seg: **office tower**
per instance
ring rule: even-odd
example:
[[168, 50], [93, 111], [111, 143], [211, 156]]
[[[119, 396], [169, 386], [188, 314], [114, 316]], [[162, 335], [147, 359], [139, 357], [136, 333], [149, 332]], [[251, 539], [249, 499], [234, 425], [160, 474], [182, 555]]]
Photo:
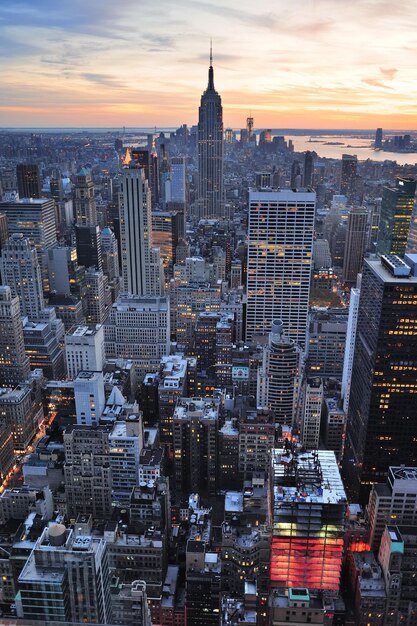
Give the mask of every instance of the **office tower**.
[[301, 419], [301, 440], [304, 447], [308, 450], [314, 450], [318, 448], [320, 435], [320, 428], [322, 408], [324, 392], [323, 382], [321, 378], [310, 378], [306, 380], [303, 398], [303, 403]]
[[255, 334], [266, 334], [270, 331], [273, 319], [282, 319], [284, 332], [299, 345], [305, 347], [310, 286], [316, 193], [287, 191], [251, 191], [249, 199], [249, 213], [247, 279], [247, 300], [246, 341], [252, 341]]
[[[367, 251], [374, 253], [376, 252], [378, 237], [380, 219], [382, 199], [379, 198], [372, 201], [368, 201], [367, 203], [369, 218], [369, 225], [367, 247]], [[410, 232], [412, 229], [412, 224], [410, 227]]]
[[417, 465], [417, 443], [415, 435], [417, 428], [417, 385], [415, 373], [417, 366], [417, 278], [408, 266], [396, 256], [383, 256], [377, 260], [365, 260], [362, 278], [349, 404], [346, 447], [344, 459], [344, 470], [348, 486], [355, 497], [359, 494], [360, 502], [366, 500], [371, 484], [383, 480], [390, 465], [397, 464]]
[[306, 151], [304, 158], [304, 179], [303, 181], [304, 187], [308, 188], [312, 186], [313, 182], [314, 164], [314, 157], [312, 151]]
[[401, 466], [389, 466], [387, 480], [383, 483], [373, 485], [369, 498], [367, 511], [369, 523], [371, 549], [375, 551], [378, 549], [385, 525], [394, 523], [399, 526], [416, 526], [417, 522], [417, 467]]
[[152, 226], [150, 192], [143, 168], [132, 167], [128, 169], [124, 169], [121, 184], [122, 189], [120, 210], [121, 230], [122, 268], [125, 293], [142, 296], [153, 295], [161, 295], [163, 289], [162, 278], [162, 265], [159, 250], [152, 247]]
[[331, 450], [335, 453], [338, 463], [341, 462], [344, 450], [344, 444], [346, 429], [347, 416], [346, 412], [343, 408], [341, 396], [336, 390], [325, 390], [325, 396], [323, 406], [323, 415], [322, 419], [323, 427], [323, 442], [327, 450]]
[[217, 398], [178, 398], [173, 417], [173, 430], [175, 486], [178, 493], [195, 493], [215, 494], [217, 486], [217, 466], [219, 415], [221, 400], [218, 396]]
[[376, 149], [380, 149], [382, 148], [383, 134], [383, 129], [381, 128], [377, 128], [376, 130], [374, 146]]
[[17, 182], [18, 193], [20, 198], [41, 198], [41, 184], [39, 166], [35, 164], [18, 164], [16, 168]]
[[242, 272], [243, 274], [242, 262], [238, 259], [233, 259], [231, 263], [230, 280], [230, 289], [238, 289], [243, 283], [243, 279]]
[[190, 396], [194, 395], [189, 388], [189, 370], [196, 369], [196, 360], [192, 357], [185, 358], [180, 354], [178, 355], [166, 356], [162, 357], [159, 371], [157, 391], [157, 415], [159, 415], [159, 426], [161, 443], [172, 446], [173, 442], [173, 415], [178, 398]]
[[94, 426], [98, 424], [105, 407], [105, 397], [103, 375], [101, 371], [80, 371], [77, 376], [74, 383], [74, 394], [77, 420], [77, 424], [81, 426], [87, 425]]
[[139, 376], [143, 377], [146, 373], [158, 370], [161, 358], [170, 352], [170, 323], [169, 302], [166, 297], [120, 296], [112, 306], [109, 316], [104, 325], [105, 347], [106, 358], [125, 358], [133, 360]]
[[53, 200], [44, 198], [36, 199], [30, 199], [0, 203], [0, 212], [5, 213], [7, 217], [9, 235], [19, 234], [28, 239], [31, 244], [35, 246], [41, 268], [44, 287], [44, 291], [48, 290], [47, 250], [56, 244], [55, 204]]
[[271, 411], [259, 409], [257, 410], [248, 408], [243, 411], [243, 415], [239, 418], [239, 473], [242, 480], [251, 480], [254, 475], [259, 472], [265, 474], [269, 469], [269, 451], [274, 447], [276, 432], [275, 422]]
[[325, 309], [318, 307], [312, 309], [309, 315], [308, 352], [308, 370], [312, 376], [319, 376], [323, 378], [333, 378], [341, 380], [343, 371], [343, 359], [344, 355], [348, 320], [346, 309], [342, 308], [331, 308]]
[[94, 185], [89, 171], [85, 168], [81, 168], [77, 174], [74, 189], [74, 198], [76, 223], [81, 226], [95, 226], [97, 222], [96, 203], [94, 195]]
[[209, 552], [207, 544], [203, 541], [198, 541], [189, 539], [186, 548], [186, 606], [187, 626], [219, 626], [220, 622], [221, 561], [219, 553]]
[[165, 269], [167, 276], [172, 276], [173, 266], [175, 262], [176, 250], [179, 240], [181, 229], [183, 230], [183, 214], [176, 211], [162, 211], [156, 210], [152, 212], [152, 242], [160, 251], [160, 255], [164, 269]]
[[300, 163], [297, 159], [292, 163], [291, 172], [291, 179], [290, 183], [291, 189], [296, 190], [302, 186], [302, 182], [301, 167]]
[[171, 168], [171, 197], [170, 202], [174, 204], [176, 208], [180, 209], [180, 208], [184, 209], [186, 202], [186, 174], [185, 157], [172, 157], [170, 162]]
[[0, 396], [0, 416], [6, 422], [12, 433], [13, 441], [13, 447], [15, 451], [25, 452], [36, 433], [39, 424], [43, 417], [43, 408], [42, 403], [35, 399], [32, 392], [32, 385], [29, 383], [21, 383], [16, 388], [3, 390]]
[[199, 111], [198, 134], [198, 201], [199, 217], [204, 219], [219, 218], [224, 216], [223, 162], [223, 118], [221, 98], [214, 86], [214, 72], [212, 64], [212, 55], [210, 50], [210, 63], [208, 77], [208, 86], [202, 96]]
[[254, 119], [252, 116], [248, 116], [250, 117], [247, 117], [246, 122], [247, 140], [250, 142], [252, 139], [253, 130], [254, 124]]
[[19, 296], [21, 308], [21, 315], [26, 316], [33, 320], [39, 319], [41, 312], [45, 307], [41, 271], [36, 250], [23, 235], [14, 234], [8, 240], [3, 248], [0, 258], [0, 271], [2, 278], [2, 284], [10, 286], [13, 295]]
[[114, 233], [110, 227], [105, 227], [101, 232], [102, 269], [104, 274], [108, 277], [109, 281], [119, 278], [120, 272], [119, 267], [118, 244]]
[[104, 328], [100, 325], [93, 325], [89, 326], [78, 326], [71, 329], [65, 336], [66, 373], [69, 378], [76, 378], [79, 372], [83, 370], [95, 372], [102, 371], [104, 364], [105, 357], [104, 352]]
[[19, 599], [25, 620], [35, 620], [45, 624], [51, 622], [112, 624], [110, 596], [110, 575], [107, 554], [107, 548], [105, 539], [89, 535], [77, 535], [75, 530], [70, 530], [61, 524], [52, 524], [44, 529], [18, 577]]
[[356, 155], [342, 154], [341, 175], [341, 187], [340, 185], [341, 194], [348, 196], [352, 194], [354, 190], [354, 186], [357, 173], [357, 165], [358, 161]]
[[301, 357], [300, 350], [293, 340], [284, 334], [282, 320], [273, 320], [268, 345], [263, 348], [262, 363], [258, 371], [257, 406], [271, 410], [276, 424], [293, 426], [296, 406], [298, 395], [297, 391], [298, 381], [300, 375]]
[[158, 203], [159, 197], [159, 186], [158, 159], [155, 150], [154, 140], [152, 135], [148, 135], [148, 149], [133, 148], [131, 151], [131, 165], [144, 170], [145, 179], [148, 181], [148, 186], [151, 194], [150, 203], [152, 208]]
[[93, 516], [93, 518], [103, 520], [111, 518], [112, 508], [112, 472], [109, 461], [109, 432], [106, 426], [98, 426], [94, 428], [89, 426], [71, 425], [64, 431], [64, 445], [65, 455], [64, 476], [68, 517], [74, 519], [80, 514]]
[[272, 465], [273, 497], [272, 508], [273, 522], [270, 573], [271, 586], [287, 588], [296, 587], [316, 591], [338, 592], [342, 565], [347, 500], [334, 453], [330, 451], [292, 452], [287, 448], [272, 450]]
[[260, 132], [259, 137], [259, 147], [264, 149], [264, 150], [271, 146], [272, 144], [272, 134], [271, 129], [265, 129]]
[[365, 208], [357, 207], [350, 210], [348, 214], [347, 226], [343, 264], [343, 282], [356, 284], [357, 274], [361, 272], [366, 245], [368, 222], [368, 213]]
[[19, 297], [13, 296], [9, 286], [0, 286], [0, 387], [16, 386], [18, 383], [28, 378], [30, 373], [30, 366], [29, 359], [25, 351], [22, 320], [21, 319]]
[[84, 296], [85, 286], [85, 268], [78, 264], [76, 247], [73, 247], [56, 245], [48, 250], [48, 268], [50, 292], [62, 296], [74, 296], [77, 300], [81, 300]]
[[2, 249], [8, 238], [9, 237], [8, 232], [7, 215], [4, 213], [0, 213], [0, 252], [1, 254]]
[[395, 181], [395, 186], [385, 186], [383, 190], [377, 248], [377, 253], [381, 255], [390, 254], [401, 256], [406, 252], [413, 210], [416, 187], [416, 180], [412, 178], [404, 178], [397, 177]]
[[108, 278], [104, 275], [102, 271], [97, 271], [93, 268], [89, 268], [85, 273], [85, 308], [86, 320], [88, 324], [103, 324], [108, 315], [111, 304], [111, 293], [108, 286]]
[[120, 505], [129, 506], [132, 490], [139, 485], [139, 470], [140, 454], [143, 447], [144, 438], [141, 414], [131, 414], [124, 420], [117, 420], [114, 425], [109, 435], [109, 460], [112, 471], [112, 481], [113, 497]]
[[346, 339], [343, 363], [343, 368], [341, 394], [343, 401], [343, 408], [347, 415], [348, 412], [353, 362], [356, 338], [356, 334], [358, 317], [360, 290], [357, 288], [352, 288], [350, 292], [350, 297], [348, 321], [346, 335]]
[[100, 227], [96, 225], [75, 225], [76, 245], [78, 265], [82, 266], [86, 268], [95, 267], [97, 271], [102, 271], [102, 253], [100, 231]]
[[42, 369], [45, 377], [49, 379], [59, 380], [65, 377], [65, 361], [63, 348], [64, 332], [64, 326], [62, 320], [58, 319], [54, 308], [45, 308], [42, 313], [42, 318], [38, 321], [33, 322], [29, 320], [24, 320], [23, 330], [23, 334], [25, 349], [29, 357], [31, 369]]

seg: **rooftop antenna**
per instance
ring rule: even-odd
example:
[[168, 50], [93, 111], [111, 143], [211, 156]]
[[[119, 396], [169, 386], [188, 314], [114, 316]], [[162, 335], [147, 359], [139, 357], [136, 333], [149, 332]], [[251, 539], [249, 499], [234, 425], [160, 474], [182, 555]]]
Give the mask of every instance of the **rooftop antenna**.
[[210, 66], [212, 66], [212, 39], [210, 39]]

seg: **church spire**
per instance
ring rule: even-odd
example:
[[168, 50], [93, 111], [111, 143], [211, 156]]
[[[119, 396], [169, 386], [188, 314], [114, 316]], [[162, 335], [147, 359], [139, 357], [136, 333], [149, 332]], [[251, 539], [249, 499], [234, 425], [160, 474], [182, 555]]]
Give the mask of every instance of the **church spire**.
[[215, 91], [214, 84], [214, 72], [212, 64], [212, 40], [210, 40], [210, 62], [208, 76], [208, 91]]

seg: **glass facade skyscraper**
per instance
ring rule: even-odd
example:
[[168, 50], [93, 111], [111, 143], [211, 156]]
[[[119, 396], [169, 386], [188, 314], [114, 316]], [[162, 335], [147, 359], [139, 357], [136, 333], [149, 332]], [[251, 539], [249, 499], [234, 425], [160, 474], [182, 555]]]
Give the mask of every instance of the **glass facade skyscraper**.
[[366, 503], [371, 484], [385, 480], [389, 466], [403, 464], [417, 466], [417, 278], [406, 264], [394, 256], [384, 256], [379, 259], [366, 259], [364, 264], [359, 306], [355, 350], [353, 360], [344, 469], [351, 495]]
[[383, 190], [379, 231], [377, 246], [377, 252], [382, 255], [385, 254], [393, 254], [401, 256], [406, 252], [414, 203], [414, 199], [416, 190], [416, 181], [412, 178], [397, 178], [395, 182], [395, 186], [386, 186]]

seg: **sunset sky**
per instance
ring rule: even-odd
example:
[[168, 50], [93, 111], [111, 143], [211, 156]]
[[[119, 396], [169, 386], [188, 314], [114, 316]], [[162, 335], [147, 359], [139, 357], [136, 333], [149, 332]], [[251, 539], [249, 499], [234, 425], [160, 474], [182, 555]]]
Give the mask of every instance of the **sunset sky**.
[[364, 128], [417, 129], [417, 1], [394, 0], [198, 0], [0, 0], [0, 126], [52, 127], [57, 126], [173, 126], [196, 123], [200, 95], [206, 84], [210, 36], [213, 40], [216, 88], [222, 96], [225, 126], [241, 127], [251, 110], [256, 127], [297, 128]]

